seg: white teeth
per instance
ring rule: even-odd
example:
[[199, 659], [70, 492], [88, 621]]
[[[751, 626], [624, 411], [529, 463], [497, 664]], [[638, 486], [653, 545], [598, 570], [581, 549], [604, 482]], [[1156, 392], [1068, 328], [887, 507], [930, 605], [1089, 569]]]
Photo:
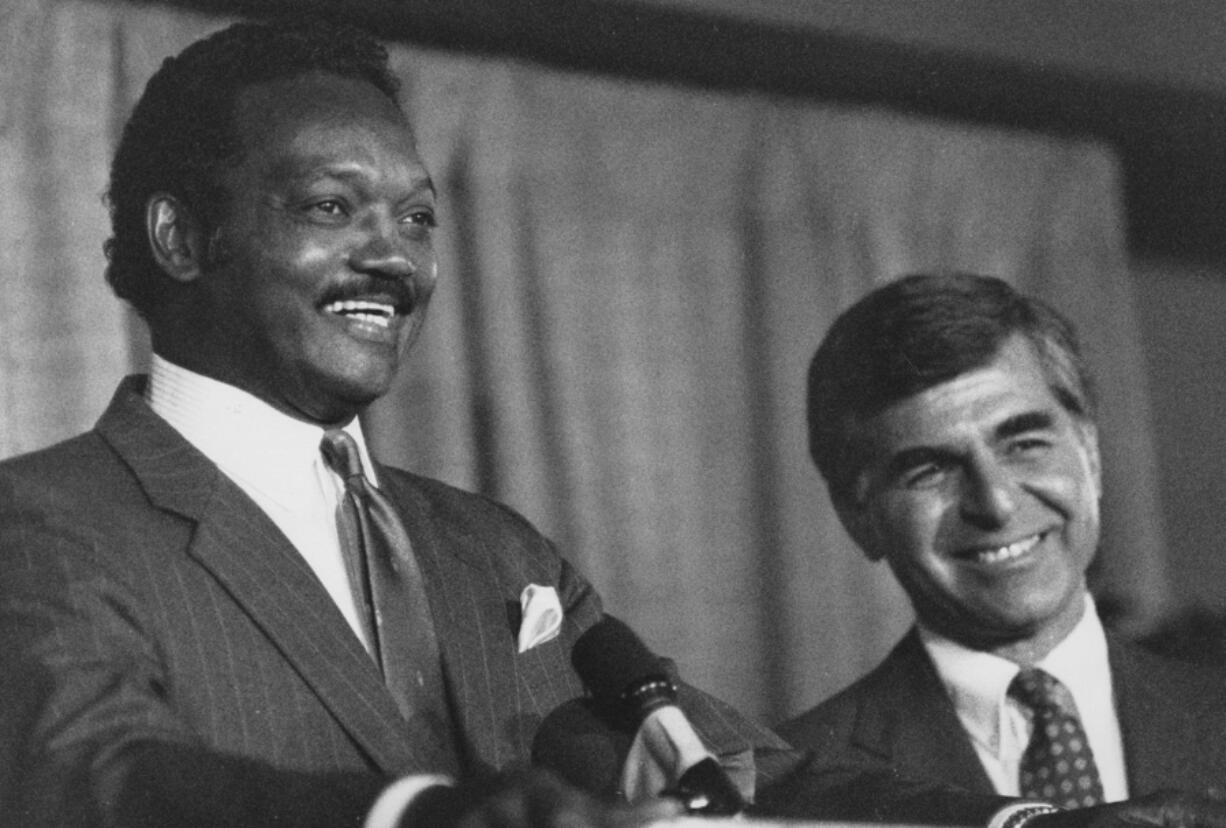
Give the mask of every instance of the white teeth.
[[395, 314], [395, 308], [391, 304], [359, 300], [344, 300], [330, 303], [324, 307], [325, 311], [340, 315], [344, 315], [355, 320], [387, 328]]
[[997, 563], [1019, 557], [1037, 545], [1043, 536], [1039, 534], [1027, 538], [1004, 547], [978, 551], [975, 556], [976, 561], [983, 563]]

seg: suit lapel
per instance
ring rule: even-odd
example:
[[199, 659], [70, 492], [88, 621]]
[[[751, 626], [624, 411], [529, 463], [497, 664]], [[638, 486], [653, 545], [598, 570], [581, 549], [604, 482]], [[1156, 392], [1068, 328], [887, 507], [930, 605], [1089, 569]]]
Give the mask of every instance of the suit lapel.
[[916, 778], [940, 778], [961, 780], [961, 786], [977, 792], [990, 793], [994, 790], [914, 628], [899, 643], [887, 659], [873, 674], [874, 691], [858, 713], [851, 738], [861, 749], [881, 757]]
[[404, 724], [373, 663], [312, 571], [272, 521], [229, 479], [146, 406], [140, 398], [140, 386], [129, 377], [98, 424], [98, 430], [137, 475], [154, 505], [193, 520], [198, 526], [186, 553], [209, 571], [262, 630], [343, 727], [388, 775], [427, 767], [414, 754]]
[[201, 519], [189, 554], [210, 570], [255, 621], [328, 708], [382, 769], [390, 773], [427, 766], [415, 759], [405, 725], [375, 665], [309, 567], [265, 515], [230, 481], [221, 479], [211, 506]]

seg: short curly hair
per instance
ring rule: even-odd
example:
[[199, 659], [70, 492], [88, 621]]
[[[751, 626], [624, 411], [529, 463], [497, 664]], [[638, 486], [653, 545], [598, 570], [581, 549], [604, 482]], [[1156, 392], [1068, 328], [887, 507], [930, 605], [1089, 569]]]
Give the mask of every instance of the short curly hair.
[[855, 424], [898, 402], [991, 362], [1007, 339], [1018, 333], [1033, 345], [1051, 390], [1063, 408], [1081, 420], [1093, 423], [1096, 413], [1094, 385], [1072, 324], [1048, 304], [1020, 293], [999, 278], [964, 273], [910, 274], [881, 286], [858, 301], [837, 318], [813, 357], [808, 374], [808, 425], [810, 453], [836, 499], [848, 497], [859, 467], [851, 437]]
[[310, 18], [240, 22], [192, 44], [175, 57], [167, 58], [148, 82], [124, 130], [112, 164], [107, 198], [113, 233], [103, 246], [108, 260], [106, 277], [115, 293], [147, 318], [163, 299], [172, 283], [153, 258], [147, 241], [145, 216], [148, 199], [158, 191], [174, 195], [191, 208], [207, 230], [215, 226], [226, 204], [217, 173], [242, 157], [234, 115], [239, 94], [252, 85], [316, 71], [367, 81], [399, 106], [399, 83], [389, 69], [387, 50], [365, 32], [354, 27]]

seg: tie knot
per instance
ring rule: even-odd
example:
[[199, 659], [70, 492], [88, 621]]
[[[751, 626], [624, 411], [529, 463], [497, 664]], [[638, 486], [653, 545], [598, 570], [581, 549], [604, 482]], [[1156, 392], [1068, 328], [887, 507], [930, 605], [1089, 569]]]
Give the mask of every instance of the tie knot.
[[1068, 712], [1075, 711], [1068, 689], [1054, 676], [1039, 668], [1027, 668], [1020, 671], [1015, 677], [1009, 687], [1008, 693], [1034, 710], [1040, 710], [1054, 708]]
[[337, 429], [325, 431], [320, 447], [322, 454], [328, 466], [346, 480], [363, 477], [363, 468], [359, 450], [352, 436], [342, 430]]

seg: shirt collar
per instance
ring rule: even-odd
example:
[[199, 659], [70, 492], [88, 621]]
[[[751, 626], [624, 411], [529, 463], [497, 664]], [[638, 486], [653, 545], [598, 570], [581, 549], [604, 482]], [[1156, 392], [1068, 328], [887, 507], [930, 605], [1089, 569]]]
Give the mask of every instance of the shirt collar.
[[[1019, 670], [1018, 665], [997, 655], [968, 648], [919, 625], [920, 638], [931, 659], [960, 719], [971, 737], [994, 754], [1000, 754], [1005, 727], [1007, 687]], [[1080, 711], [1085, 711], [1098, 699], [1111, 698], [1111, 684], [1106, 637], [1092, 597], [1085, 593], [1085, 610], [1076, 626], [1037, 666], [1047, 671], [1068, 687]]]
[[999, 753], [1004, 723], [1002, 719], [1005, 693], [1017, 670], [1017, 665], [995, 654], [969, 649], [920, 625], [919, 630], [920, 638], [931, 659], [959, 717], [971, 738], [995, 754]]
[[1036, 665], [1054, 676], [1070, 690], [1082, 718], [1088, 716], [1093, 706], [1102, 706], [1102, 700], [1112, 698], [1112, 687], [1106, 634], [1097, 613], [1092, 598], [1087, 594], [1085, 611], [1081, 620], [1064, 640]]
[[[315, 476], [312, 472], [322, 463], [320, 443], [324, 430], [321, 426], [293, 418], [246, 391], [191, 371], [154, 354], [146, 394], [150, 406], [191, 443], [230, 476], [245, 486], [253, 487], [275, 500], [291, 506], [309, 496], [308, 488], [314, 485]], [[357, 443], [367, 477], [375, 484], [375, 474], [359, 420], [355, 419], [343, 428]]]

